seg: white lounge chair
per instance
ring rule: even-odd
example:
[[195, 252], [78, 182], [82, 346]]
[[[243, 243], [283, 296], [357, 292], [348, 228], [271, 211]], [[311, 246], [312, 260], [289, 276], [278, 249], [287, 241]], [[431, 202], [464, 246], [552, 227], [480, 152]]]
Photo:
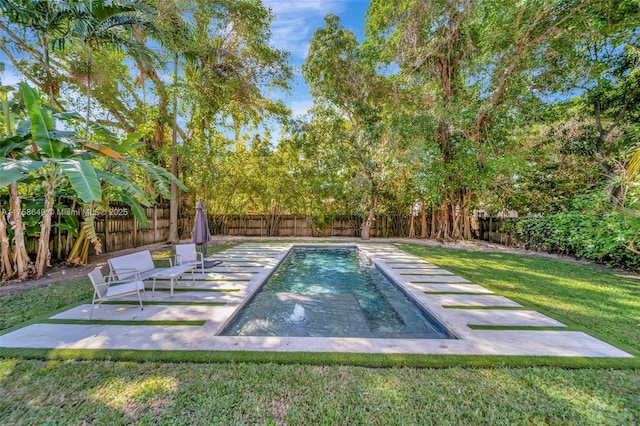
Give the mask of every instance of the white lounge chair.
[[144, 283], [141, 278], [139, 273], [135, 273], [135, 275], [125, 280], [117, 281], [111, 281], [109, 276], [107, 281], [103, 276], [100, 268], [96, 268], [88, 274], [94, 288], [94, 292], [90, 316], [90, 320], [92, 318], [93, 310], [97, 301], [99, 305], [105, 300], [116, 297], [134, 293], [137, 293], [140, 305], [142, 311], [143, 307], [140, 292], [144, 290]]
[[176, 245], [175, 250], [176, 250], [175, 261], [176, 265], [190, 265], [199, 267], [204, 272], [204, 263], [203, 254], [196, 251], [196, 244], [179, 244], [181, 245]]

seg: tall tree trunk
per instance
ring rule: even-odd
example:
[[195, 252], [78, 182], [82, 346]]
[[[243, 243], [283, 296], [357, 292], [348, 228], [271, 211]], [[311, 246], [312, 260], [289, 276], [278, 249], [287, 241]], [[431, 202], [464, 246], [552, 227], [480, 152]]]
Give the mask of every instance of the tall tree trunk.
[[463, 225], [462, 234], [464, 239], [468, 240], [472, 240], [471, 227], [471, 216], [470, 212], [471, 206], [471, 190], [464, 190], [462, 197], [462, 208], [461, 210], [463, 218]]
[[415, 228], [415, 215], [413, 207], [412, 206], [410, 213], [410, 217], [409, 232], [408, 237], [411, 238], [415, 238], [416, 233]]
[[436, 239], [447, 241], [463, 239], [471, 239], [471, 231], [470, 212], [472, 196], [471, 190], [465, 188], [460, 190], [452, 191], [440, 205], [440, 209], [432, 211], [432, 219], [430, 237]]
[[[174, 58], [174, 80], [173, 113], [172, 136], [171, 165], [171, 173], [177, 177], [178, 171], [177, 142], [177, 96], [178, 74], [178, 57], [177, 54]], [[171, 198], [170, 201], [170, 223], [168, 239], [169, 243], [175, 244], [179, 242], [178, 229], [178, 189], [176, 183], [172, 181], [170, 185]]]
[[9, 240], [7, 234], [7, 224], [5, 218], [5, 212], [0, 202], [0, 281], [12, 277], [14, 273]]
[[373, 195], [366, 217], [362, 224], [361, 232], [361, 236], [362, 240], [370, 240], [370, 229], [373, 222], [377, 206], [382, 197], [381, 195]]
[[463, 225], [464, 221], [463, 218], [462, 195], [465, 190], [459, 190], [453, 191], [450, 195], [450, 204], [451, 226], [451, 231], [450, 235], [453, 240], [458, 240], [463, 238]]
[[428, 235], [427, 224], [426, 203], [424, 199], [422, 199], [421, 202], [421, 229], [420, 238], [425, 239]]
[[437, 224], [438, 222], [437, 218], [438, 214], [437, 210], [432, 208], [431, 213], [431, 223], [430, 232], [429, 234], [431, 239], [437, 239]]
[[24, 236], [25, 225], [22, 219], [22, 213], [21, 198], [18, 191], [18, 186], [17, 181], [9, 185], [10, 205], [10, 218], [9, 223], [11, 224], [14, 235], [13, 239], [14, 241], [14, 264], [18, 280], [26, 279], [29, 274], [29, 266], [30, 260], [27, 253]]
[[43, 276], [46, 267], [49, 266], [50, 260], [49, 239], [50, 241], [51, 224], [53, 213], [55, 189], [58, 180], [55, 178], [56, 172], [55, 169], [51, 171], [52, 174], [49, 178], [45, 197], [44, 210], [42, 216], [41, 229], [36, 260], [36, 277], [39, 278]]
[[91, 42], [87, 42], [87, 57], [86, 61], [87, 69], [87, 98], [86, 121], [85, 138], [88, 142], [89, 138], [91, 105], [92, 99], [92, 59], [93, 47]]

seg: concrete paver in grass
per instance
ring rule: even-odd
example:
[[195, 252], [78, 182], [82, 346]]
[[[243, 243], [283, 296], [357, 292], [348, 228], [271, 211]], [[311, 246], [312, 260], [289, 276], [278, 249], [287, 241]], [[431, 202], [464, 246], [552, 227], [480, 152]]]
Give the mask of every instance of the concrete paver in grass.
[[36, 347], [70, 349], [172, 350], [176, 351], [189, 350], [311, 352], [336, 352], [402, 354], [470, 355], [514, 355], [592, 357], [616, 357], [627, 358], [631, 355], [582, 332], [566, 331], [476, 330], [469, 338], [453, 340], [431, 339], [391, 339], [258, 336], [214, 336], [216, 326], [208, 323], [203, 326], [121, 325], [37, 324], [30, 325], [7, 335], [0, 336], [0, 344], [5, 347]]
[[442, 306], [458, 306], [481, 307], [522, 307], [522, 305], [502, 296], [494, 295], [480, 295], [462, 294], [458, 295], [452, 294], [429, 294], [428, 298], [432, 300], [436, 303]]
[[[149, 304], [145, 305], [142, 311], [139, 306], [132, 305], [112, 304], [104, 304], [93, 310], [92, 320], [125, 321], [212, 321], [216, 323], [220, 323], [227, 320], [237, 307], [233, 305], [225, 306], [193, 305], [157, 305]], [[50, 318], [58, 320], [62, 319], [73, 320], [90, 320], [91, 304], [85, 304], [56, 315]]]
[[456, 316], [457, 321], [461, 321], [468, 325], [499, 326], [516, 326], [549, 327], [564, 327], [564, 324], [540, 313], [535, 311], [515, 310], [483, 309], [448, 309], [448, 314]]
[[[237, 273], [244, 274], [251, 273], [251, 274], [255, 273], [260, 272], [265, 268], [261, 267], [240, 267], [236, 266], [232, 267], [228, 266], [221, 266], [223, 265], [215, 267], [209, 268], [205, 268], [204, 273], [226, 273], [239, 274]], [[198, 267], [197, 271], [201, 271]]]
[[[215, 291], [217, 290], [222, 291], [246, 289], [252, 281], [248, 280], [202, 280], [188, 281], [184, 281], [178, 281], [174, 287], [174, 292], [199, 290], [208, 291]], [[157, 282], [154, 293], [151, 289], [147, 289], [147, 294], [153, 295], [157, 292], [168, 291], [170, 288], [170, 283], [167, 281]]]
[[436, 265], [425, 262], [421, 263], [417, 262], [405, 261], [407, 262], [386, 262], [391, 268], [399, 270], [406, 269], [431, 269], [438, 268]]
[[428, 268], [422, 269], [402, 269], [392, 268], [401, 275], [413, 276], [430, 275], [453, 275], [452, 273], [444, 269], [436, 268], [426, 269]]
[[[474, 330], [467, 325], [530, 326], [563, 326], [560, 322], [534, 311], [509, 309], [455, 309], [446, 306], [493, 307], [520, 307], [520, 305], [463, 278], [440, 271], [444, 275], [428, 275], [422, 271], [439, 267], [388, 245], [362, 245], [361, 250], [373, 259], [380, 269], [395, 280], [419, 304], [454, 332], [456, 339], [387, 339], [319, 337], [243, 336], [221, 336], [217, 335], [235, 312], [264, 282], [293, 245], [283, 244], [252, 243], [209, 257], [224, 259], [223, 270], [197, 274], [194, 283], [188, 275], [178, 282], [173, 298], [161, 288], [169, 283], [158, 280], [155, 292], [145, 291], [144, 312], [137, 305], [105, 304], [94, 312], [94, 319], [103, 320], [104, 324], [32, 324], [0, 337], [0, 347], [90, 349], [252, 351], [393, 353], [480, 355], [513, 355], [607, 357], [631, 357], [627, 353], [584, 333], [567, 330]], [[114, 325], [106, 321], [115, 319], [126, 321], [205, 321], [204, 325], [170, 325], [166, 324]], [[55, 316], [58, 321], [87, 318], [90, 305], [85, 304]], [[121, 299], [130, 302], [138, 299], [133, 295]], [[240, 290], [235, 292], [222, 292], [215, 289]], [[222, 302], [222, 306], [206, 305], [212, 302]], [[404, 274], [418, 269], [419, 275]]]
[[468, 293], [489, 294], [494, 292], [476, 284], [457, 284], [453, 283], [449, 284], [427, 283], [423, 283], [407, 282], [425, 293]]
[[[143, 305], [158, 303], [219, 303], [226, 303], [237, 304], [242, 302], [246, 298], [247, 292], [247, 286], [231, 288], [224, 288], [221, 286], [210, 289], [197, 289], [186, 291], [179, 289], [174, 289], [174, 294], [172, 297], [167, 289], [158, 289], [154, 292], [148, 290], [143, 298]], [[114, 301], [139, 302], [136, 294], [123, 296]]]
[[[194, 272], [194, 279], [197, 280], [241, 280], [239, 281], [249, 280], [257, 273], [261, 271], [255, 272], [208, 272], [202, 273]], [[192, 275], [188, 274], [183, 277], [186, 278], [190, 278]]]
[[222, 263], [214, 267], [223, 267], [247, 267], [252, 268], [259, 267], [257, 268], [273, 267], [277, 265], [278, 263], [272, 259], [271, 260], [259, 259], [233, 258], [217, 258], [209, 257], [205, 258], [205, 262], [212, 261], [222, 261]]
[[413, 275], [412, 276], [408, 276], [409, 282], [414, 283], [469, 283], [470, 281], [464, 278], [458, 276], [452, 275], [425, 275], [421, 276]]
[[273, 258], [272, 254], [268, 253], [250, 252], [243, 252], [229, 253], [221, 252], [207, 257], [209, 258], [220, 259], [238, 259], [255, 260], [263, 260], [267, 261]]
[[466, 340], [468, 350], [477, 349], [488, 355], [530, 356], [587, 357], [609, 357], [632, 358], [631, 355], [609, 344], [582, 332], [574, 331], [564, 331], [546, 330], [542, 331], [532, 330], [474, 330]]

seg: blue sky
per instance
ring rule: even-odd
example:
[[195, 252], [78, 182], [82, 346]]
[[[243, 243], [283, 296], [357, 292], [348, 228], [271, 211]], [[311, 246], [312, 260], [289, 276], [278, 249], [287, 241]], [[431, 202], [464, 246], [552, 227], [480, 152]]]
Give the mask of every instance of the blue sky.
[[301, 73], [301, 67], [306, 56], [310, 41], [316, 29], [324, 26], [323, 18], [329, 13], [333, 13], [341, 18], [343, 26], [356, 34], [360, 40], [363, 33], [365, 14], [369, 4], [369, 0], [263, 0], [264, 5], [272, 9], [275, 17], [272, 27], [272, 45], [276, 48], [289, 51], [296, 78], [292, 83], [292, 94], [282, 99], [291, 109], [294, 115], [303, 115], [312, 105], [312, 100]]

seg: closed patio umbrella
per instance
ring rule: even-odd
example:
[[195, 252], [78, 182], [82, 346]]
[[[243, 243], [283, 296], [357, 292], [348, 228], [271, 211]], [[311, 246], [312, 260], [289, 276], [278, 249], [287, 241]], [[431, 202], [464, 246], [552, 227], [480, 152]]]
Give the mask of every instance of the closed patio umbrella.
[[198, 204], [196, 208], [196, 213], [194, 222], [193, 235], [193, 242], [196, 244], [202, 244], [202, 249], [203, 257], [207, 257], [207, 244], [210, 239], [210, 235], [206, 213], [204, 211], [204, 206], [202, 198]]

